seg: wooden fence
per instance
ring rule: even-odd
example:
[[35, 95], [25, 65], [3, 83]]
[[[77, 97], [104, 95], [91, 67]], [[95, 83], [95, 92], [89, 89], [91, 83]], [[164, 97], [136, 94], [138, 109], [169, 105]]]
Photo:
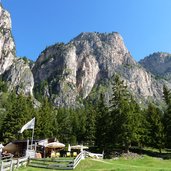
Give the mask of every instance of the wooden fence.
[[78, 164], [79, 164], [81, 160], [85, 158], [85, 151], [82, 151], [82, 152], [78, 154], [78, 155], [74, 160], [73, 164], [72, 169], [76, 168]]
[[85, 155], [84, 153], [86, 159], [86, 157], [89, 157], [99, 159], [103, 159], [104, 158], [104, 154], [93, 153], [85, 151], [84, 150]]
[[15, 169], [20, 167], [21, 166], [26, 166], [27, 165], [28, 159], [27, 157], [22, 157], [24, 158], [14, 159], [10, 158], [8, 159], [4, 159], [0, 161], [0, 165], [1, 171], [10, 171], [8, 170], [13, 171]]
[[1, 161], [0, 166], [1, 170], [0, 171], [13, 171], [13, 170], [18, 168], [21, 166], [26, 166], [28, 163], [28, 166], [40, 168], [46, 168], [60, 170], [71, 170], [75, 169], [82, 159], [87, 158], [85, 157], [99, 158], [103, 158], [103, 154], [100, 154], [92, 153], [85, 151], [81, 151], [83, 152], [79, 153], [75, 159], [69, 158], [61, 159], [63, 158], [53, 159], [42, 159], [30, 158], [26, 157], [20, 158], [15, 160], [11, 158], [10, 159], [6, 159]]
[[83, 152], [79, 153], [75, 159], [61, 159], [63, 158], [59, 159], [30, 159], [29, 163], [28, 165], [32, 167], [42, 168], [46, 168], [60, 170], [71, 170], [75, 169], [82, 159], [86, 158], [87, 157], [102, 159], [103, 158], [103, 154], [100, 154], [92, 153], [85, 151], [81, 151]]
[[30, 158], [29, 163], [28, 165], [32, 167], [43, 168], [53, 169], [60, 170], [73, 170], [85, 156], [85, 152], [84, 151], [80, 153], [79, 153], [77, 157], [75, 159], [70, 158], [66, 159], [68, 158], [62, 159], [63, 158], [55, 159], [31, 159]]

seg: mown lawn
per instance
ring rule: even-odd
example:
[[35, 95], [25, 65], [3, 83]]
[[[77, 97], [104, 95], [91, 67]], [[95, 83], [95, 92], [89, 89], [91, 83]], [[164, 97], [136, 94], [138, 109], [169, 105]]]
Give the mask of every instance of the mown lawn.
[[[82, 161], [81, 162], [77, 167], [75, 170], [76, 171], [171, 171], [171, 160], [164, 160], [159, 158], [155, 158], [146, 156], [143, 157], [138, 159], [128, 159], [128, 160], [121, 158], [123, 159], [115, 160], [110, 160], [108, 159], [100, 161], [101, 160], [86, 159]], [[27, 167], [25, 168], [20, 168], [19, 171], [50, 171], [50, 169], [42, 169]]]

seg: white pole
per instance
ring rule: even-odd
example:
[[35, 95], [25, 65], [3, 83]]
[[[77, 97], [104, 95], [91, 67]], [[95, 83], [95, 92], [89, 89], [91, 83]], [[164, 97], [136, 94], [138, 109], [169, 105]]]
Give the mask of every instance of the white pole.
[[34, 132], [34, 127], [32, 133], [31, 146], [31, 151], [32, 149], [33, 142]]
[[1, 171], [5, 170], [3, 168], [3, 161], [1, 161]]
[[11, 159], [10, 167], [10, 171], [14, 170], [13, 169], [13, 159]]
[[29, 138], [27, 141], [27, 151], [29, 148]]

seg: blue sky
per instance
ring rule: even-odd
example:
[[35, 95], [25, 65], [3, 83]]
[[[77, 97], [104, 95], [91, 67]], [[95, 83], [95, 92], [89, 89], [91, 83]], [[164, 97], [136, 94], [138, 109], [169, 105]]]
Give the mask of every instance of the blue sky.
[[69, 41], [82, 32], [111, 32], [115, 31], [121, 34], [128, 49], [132, 55], [137, 61], [154, 52], [162, 51], [171, 53], [171, 0], [2, 0], [3, 6], [11, 13], [12, 21], [12, 30], [16, 45], [17, 53], [18, 56], [25, 56], [31, 59], [36, 60], [38, 56], [44, 48], [58, 42], [67, 42]]

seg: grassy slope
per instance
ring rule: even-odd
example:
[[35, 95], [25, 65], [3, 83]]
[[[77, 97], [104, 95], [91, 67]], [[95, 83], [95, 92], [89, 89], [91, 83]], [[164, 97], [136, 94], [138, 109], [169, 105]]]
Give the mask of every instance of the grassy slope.
[[[105, 160], [101, 161], [89, 159], [87, 159], [81, 162], [75, 170], [76, 171], [171, 171], [171, 160], [164, 160], [156, 158], [148, 157], [146, 156], [140, 159], [127, 160], [123, 159], [115, 160]], [[41, 171], [46, 170], [44, 171], [49, 171], [49, 169], [40, 169], [28, 167], [26, 168], [22, 168], [18, 170], [23, 171]]]

